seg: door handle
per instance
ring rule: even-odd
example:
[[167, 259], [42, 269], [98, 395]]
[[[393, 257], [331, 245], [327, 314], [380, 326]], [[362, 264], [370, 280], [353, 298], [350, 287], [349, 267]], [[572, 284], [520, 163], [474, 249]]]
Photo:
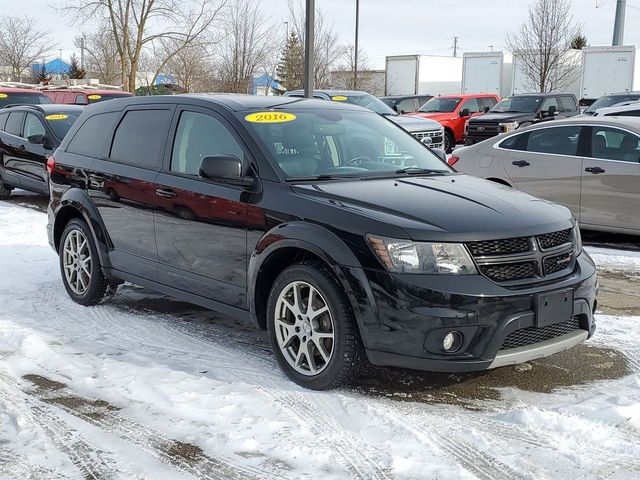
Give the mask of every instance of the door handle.
[[588, 167], [584, 169], [586, 170], [584, 171], [595, 174], [605, 173], [605, 170], [600, 167]]
[[174, 198], [177, 196], [176, 192], [171, 189], [159, 188], [155, 191], [156, 195], [166, 198]]
[[525, 167], [530, 165], [530, 163], [526, 161], [522, 160], [518, 160], [520, 161], [514, 161], [513, 160], [512, 165], [520, 167]]

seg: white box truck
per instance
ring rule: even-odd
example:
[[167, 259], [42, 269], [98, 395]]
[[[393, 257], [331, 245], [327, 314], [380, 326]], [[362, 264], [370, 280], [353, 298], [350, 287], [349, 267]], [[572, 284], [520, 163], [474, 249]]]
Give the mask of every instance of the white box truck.
[[425, 94], [438, 95], [460, 93], [462, 84], [462, 69], [463, 59], [459, 58], [427, 55], [401, 55], [397, 56], [386, 56], [385, 95], [402, 95]]
[[500, 52], [469, 52], [463, 54], [462, 93], [466, 94], [477, 93], [492, 93], [501, 96], [508, 95], [511, 91], [511, 63], [505, 63], [504, 53]]
[[583, 104], [589, 104], [606, 94], [637, 90], [639, 87], [636, 72], [636, 46], [603, 46], [601, 47], [585, 47], [582, 51], [582, 76], [580, 94], [580, 98]]

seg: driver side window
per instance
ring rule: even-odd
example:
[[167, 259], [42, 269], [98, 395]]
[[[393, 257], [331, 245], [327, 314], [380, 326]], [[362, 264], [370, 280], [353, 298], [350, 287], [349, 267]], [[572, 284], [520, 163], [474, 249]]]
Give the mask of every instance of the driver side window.
[[243, 150], [234, 137], [222, 123], [214, 117], [201, 113], [189, 111], [183, 111], [180, 116], [173, 147], [170, 171], [188, 175], [198, 176], [202, 159], [207, 156], [220, 155], [233, 155], [242, 160], [244, 156]]
[[27, 113], [26, 119], [24, 127], [24, 132], [23, 137], [28, 139], [30, 137], [36, 135], [46, 135], [46, 130], [44, 126], [40, 120], [37, 116], [31, 113]]

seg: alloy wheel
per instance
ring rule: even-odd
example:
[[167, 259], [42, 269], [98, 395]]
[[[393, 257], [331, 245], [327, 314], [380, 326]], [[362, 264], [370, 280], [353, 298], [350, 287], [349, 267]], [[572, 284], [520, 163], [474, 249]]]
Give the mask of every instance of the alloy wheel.
[[284, 357], [289, 365], [298, 372], [307, 376], [313, 376], [322, 372], [328, 365], [333, 355], [335, 336], [334, 323], [329, 306], [322, 294], [314, 287], [308, 283], [301, 281], [296, 281], [287, 285], [281, 292], [276, 303], [275, 316], [275, 332], [278, 345]]
[[82, 295], [88, 290], [91, 279], [92, 269], [92, 258], [88, 240], [84, 234], [79, 230], [72, 230], [66, 237], [63, 247], [63, 268], [66, 281], [73, 292], [78, 295]]

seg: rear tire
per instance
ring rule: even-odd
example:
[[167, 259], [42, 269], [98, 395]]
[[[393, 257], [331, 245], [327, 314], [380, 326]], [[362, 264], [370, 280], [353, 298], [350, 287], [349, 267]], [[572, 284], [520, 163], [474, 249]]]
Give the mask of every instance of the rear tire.
[[455, 140], [451, 132], [447, 131], [445, 131], [444, 140], [444, 149], [447, 154], [450, 154], [453, 150], [455, 146]]
[[313, 390], [328, 390], [350, 382], [365, 362], [365, 355], [357, 325], [349, 301], [330, 270], [320, 262], [302, 262], [288, 267], [275, 280], [269, 296], [267, 308], [267, 328], [272, 349], [280, 367], [289, 378], [299, 385]]
[[5, 184], [1, 178], [0, 179], [0, 200], [5, 200], [9, 198], [13, 189], [13, 187], [11, 187]]
[[61, 237], [59, 251], [59, 261], [62, 278], [66, 291], [73, 301], [82, 305], [89, 306], [95, 305], [102, 301], [107, 293], [113, 294], [108, 279], [104, 276], [93, 236], [89, 226], [81, 219], [72, 219], [66, 226]]

